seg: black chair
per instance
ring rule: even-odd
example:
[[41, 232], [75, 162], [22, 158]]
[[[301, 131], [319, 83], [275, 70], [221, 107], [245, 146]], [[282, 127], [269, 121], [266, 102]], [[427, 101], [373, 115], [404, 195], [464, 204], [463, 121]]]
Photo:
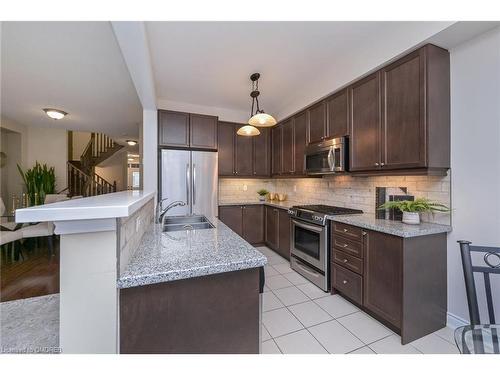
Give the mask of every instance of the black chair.
[[[455, 332], [455, 341], [460, 351], [465, 354], [500, 353], [499, 337], [500, 329], [500, 325], [496, 324], [490, 275], [496, 274], [500, 275], [500, 247], [471, 246], [471, 241], [459, 241], [464, 274], [470, 321], [470, 325], [458, 328]], [[488, 312], [489, 324], [481, 324], [475, 279], [474, 278], [474, 273], [483, 275], [487, 307]], [[483, 265], [473, 265], [472, 254], [482, 254]]]

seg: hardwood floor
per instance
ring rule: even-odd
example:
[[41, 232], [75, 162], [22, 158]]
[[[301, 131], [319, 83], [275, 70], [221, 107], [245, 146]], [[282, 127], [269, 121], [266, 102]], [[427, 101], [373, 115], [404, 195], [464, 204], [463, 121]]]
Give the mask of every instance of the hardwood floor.
[[51, 294], [59, 292], [59, 240], [54, 240], [54, 249], [55, 255], [49, 256], [47, 246], [45, 239], [41, 241], [40, 246], [37, 246], [34, 239], [23, 244], [22, 251], [25, 258], [16, 261], [2, 248], [0, 268], [0, 302], [8, 301]]

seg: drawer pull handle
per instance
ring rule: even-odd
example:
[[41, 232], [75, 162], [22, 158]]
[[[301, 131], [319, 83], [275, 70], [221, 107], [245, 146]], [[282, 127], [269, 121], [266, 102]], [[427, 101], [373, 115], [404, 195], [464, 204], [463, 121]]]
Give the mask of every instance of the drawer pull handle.
[[348, 244], [344, 244], [343, 246], [344, 248], [348, 247]]
[[343, 262], [346, 263], [349, 261], [346, 259], [344, 259]]
[[343, 230], [344, 232], [348, 232], [348, 230], [344, 228]]
[[347, 284], [347, 280], [343, 280], [343, 284]]

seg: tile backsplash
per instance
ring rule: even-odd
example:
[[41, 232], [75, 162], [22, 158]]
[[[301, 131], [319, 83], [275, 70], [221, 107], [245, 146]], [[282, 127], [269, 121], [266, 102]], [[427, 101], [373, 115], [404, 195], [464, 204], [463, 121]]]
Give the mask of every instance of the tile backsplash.
[[[326, 204], [361, 209], [366, 213], [375, 214], [375, 195], [376, 187], [407, 187], [408, 194], [418, 197], [425, 197], [444, 204], [450, 207], [450, 175], [445, 176], [387, 176], [365, 177], [341, 176], [326, 176], [322, 178], [276, 179], [263, 180], [257, 179], [219, 179], [219, 201], [246, 201], [258, 199], [256, 191], [263, 188], [273, 192], [286, 193], [289, 200], [303, 204]], [[423, 221], [445, 224], [450, 224], [450, 215], [446, 213], [437, 213], [433, 215], [422, 215]]]

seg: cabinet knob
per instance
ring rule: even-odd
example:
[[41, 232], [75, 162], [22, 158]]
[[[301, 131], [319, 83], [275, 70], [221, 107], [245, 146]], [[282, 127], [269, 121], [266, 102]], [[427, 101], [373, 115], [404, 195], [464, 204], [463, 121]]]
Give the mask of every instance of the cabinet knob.
[[253, 174], [256, 175], [256, 172], [254, 170]]
[[343, 230], [345, 233], [348, 232], [348, 231], [349, 230], [344, 228]]
[[343, 284], [347, 284], [347, 280], [343, 280]]
[[365, 236], [367, 235], [367, 232], [363, 231], [362, 230], [362, 235]]
[[375, 166], [379, 166], [379, 163], [377, 162], [376, 161]]
[[379, 164], [382, 166], [384, 166], [386, 164], [382, 162], [382, 163]]
[[346, 259], [344, 259], [343, 262], [346, 263], [349, 261]]
[[348, 244], [344, 244], [343, 246], [344, 248], [348, 247]]

